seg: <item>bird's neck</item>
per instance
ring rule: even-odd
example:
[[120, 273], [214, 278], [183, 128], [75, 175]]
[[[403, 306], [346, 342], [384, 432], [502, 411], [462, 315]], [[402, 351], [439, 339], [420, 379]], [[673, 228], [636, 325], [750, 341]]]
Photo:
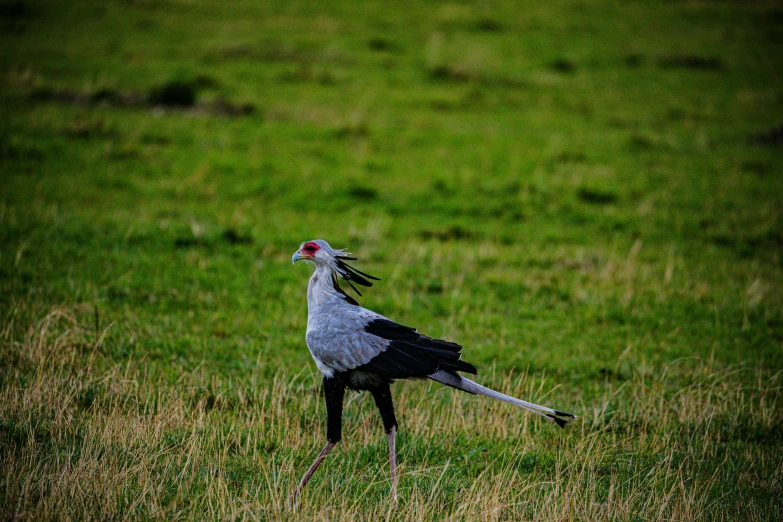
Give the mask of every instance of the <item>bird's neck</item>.
[[344, 296], [334, 288], [333, 277], [333, 272], [330, 267], [321, 265], [316, 267], [315, 271], [311, 277], [308, 286], [308, 307], [311, 314], [321, 307], [333, 304], [339, 304], [344, 303]]

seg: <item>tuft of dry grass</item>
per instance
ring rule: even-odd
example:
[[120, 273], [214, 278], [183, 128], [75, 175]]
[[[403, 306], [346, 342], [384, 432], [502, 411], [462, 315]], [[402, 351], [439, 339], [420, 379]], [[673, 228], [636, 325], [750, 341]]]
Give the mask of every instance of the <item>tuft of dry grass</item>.
[[783, 463], [776, 450], [781, 444], [781, 376], [761, 369], [722, 367], [709, 360], [677, 360], [656, 373], [636, 372], [628, 381], [608, 383], [598, 399], [583, 400], [576, 389], [550, 388], [540, 376], [489, 374], [483, 381], [508, 392], [579, 412], [581, 416], [563, 433], [513, 408], [422, 382], [400, 382], [394, 389], [400, 417], [400, 502], [391, 503], [384, 437], [371, 401], [356, 393], [347, 399], [344, 442], [335, 450], [294, 506], [287, 498], [322, 442], [324, 415], [318, 377], [312, 373], [280, 374], [265, 382], [227, 382], [196, 372], [182, 376], [178, 383], [163, 382], [146, 374], [144, 361], [119, 364], [101, 358], [102, 334], [81, 323], [75, 310], [56, 309], [34, 323], [17, 340], [7, 327], [3, 333], [1, 358], [7, 371], [0, 387], [0, 504], [5, 519], [34, 520], [126, 519], [397, 520], [771, 520], [783, 517], [781, 490]]

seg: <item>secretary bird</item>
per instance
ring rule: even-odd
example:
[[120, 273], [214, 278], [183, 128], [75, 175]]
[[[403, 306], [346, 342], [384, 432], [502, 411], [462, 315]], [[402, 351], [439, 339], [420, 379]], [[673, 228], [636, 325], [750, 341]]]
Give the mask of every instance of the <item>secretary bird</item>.
[[478, 373], [474, 365], [461, 360], [461, 345], [419, 334], [415, 329], [398, 324], [379, 314], [362, 307], [339, 287], [338, 278], [343, 278], [360, 297], [353, 283], [370, 288], [376, 278], [349, 266], [345, 261], [356, 261], [347, 251], [332, 248], [324, 239], [303, 242], [292, 258], [292, 263], [303, 259], [316, 265], [307, 289], [308, 311], [306, 342], [317, 367], [322, 372], [327, 413], [327, 443], [301, 480], [291, 498], [296, 498], [323, 460], [341, 439], [343, 398], [346, 388], [370, 391], [379, 410], [388, 439], [393, 500], [397, 500], [397, 484], [395, 438], [398, 424], [395, 417], [390, 386], [395, 379], [412, 378], [427, 378], [472, 394], [482, 395], [518, 406], [543, 417], [563, 428], [574, 415], [518, 399], [487, 388], [461, 376], [457, 372]]

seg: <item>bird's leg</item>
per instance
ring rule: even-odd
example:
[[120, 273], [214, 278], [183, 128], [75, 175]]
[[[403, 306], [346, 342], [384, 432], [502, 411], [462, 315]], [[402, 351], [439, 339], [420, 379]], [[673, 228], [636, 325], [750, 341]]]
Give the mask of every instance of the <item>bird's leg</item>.
[[345, 385], [343, 381], [337, 377], [328, 378], [324, 377], [324, 393], [327, 411], [327, 436], [328, 442], [301, 480], [291, 497], [292, 500], [295, 499], [325, 458], [341, 438], [342, 411], [345, 389]]
[[395, 443], [397, 427], [393, 426], [388, 434], [388, 439], [390, 460], [390, 464], [392, 483], [392, 497], [395, 502], [397, 501], [397, 485], [396, 462], [396, 452]]
[[396, 461], [396, 449], [395, 442], [397, 429], [397, 425], [389, 383], [387, 382], [369, 390], [372, 394], [376, 404], [380, 412], [384, 425], [384, 429], [388, 435], [392, 489], [392, 497], [395, 502], [397, 499], [397, 484]]
[[292, 499], [296, 499], [298, 495], [307, 483], [316, 470], [328, 454], [337, 443], [329, 441], [325, 446], [314, 462], [303, 477], [291, 497]]

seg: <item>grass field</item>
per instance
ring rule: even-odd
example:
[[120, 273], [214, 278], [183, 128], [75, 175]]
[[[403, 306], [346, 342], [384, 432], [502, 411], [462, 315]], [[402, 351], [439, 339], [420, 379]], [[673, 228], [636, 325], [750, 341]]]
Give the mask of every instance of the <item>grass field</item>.
[[[5, 520], [139, 519], [364, 520], [783, 520], [783, 265], [783, 7], [774, 1], [588, 1], [453, 3], [395, 2], [1, 1], [0, 12], [0, 512]], [[326, 439], [319, 377], [305, 345], [307, 268], [289, 261], [301, 242], [316, 237], [356, 253], [359, 268], [382, 278], [360, 303], [430, 335], [460, 342], [481, 383], [580, 416], [564, 432], [514, 408], [420, 381], [394, 384], [399, 419], [400, 501], [391, 503], [385, 435], [370, 396], [348, 394], [343, 439], [294, 506], [286, 499]]]

